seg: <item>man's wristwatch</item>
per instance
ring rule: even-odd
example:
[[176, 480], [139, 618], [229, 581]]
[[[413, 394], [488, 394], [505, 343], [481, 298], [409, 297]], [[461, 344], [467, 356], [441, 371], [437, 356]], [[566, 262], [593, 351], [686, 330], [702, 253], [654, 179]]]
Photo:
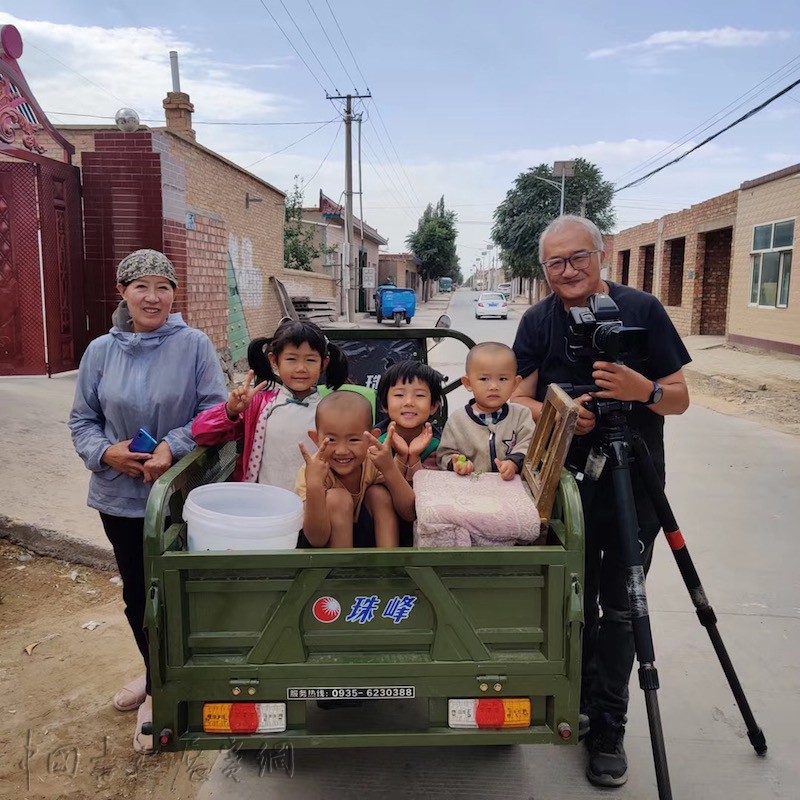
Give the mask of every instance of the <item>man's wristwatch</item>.
[[663, 389], [657, 382], [653, 381], [652, 384], [653, 386], [653, 390], [648, 399], [645, 405], [653, 405], [657, 404], [662, 400], [663, 394]]

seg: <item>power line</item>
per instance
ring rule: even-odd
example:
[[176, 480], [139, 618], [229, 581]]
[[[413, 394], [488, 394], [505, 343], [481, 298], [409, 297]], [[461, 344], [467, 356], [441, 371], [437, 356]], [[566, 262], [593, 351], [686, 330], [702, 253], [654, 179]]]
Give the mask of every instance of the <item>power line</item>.
[[[386, 172], [397, 189], [402, 202], [408, 202], [412, 208], [415, 204], [415, 202], [403, 185], [398, 173], [395, 171], [398, 179], [396, 183], [389, 173], [388, 164], [389, 166], [391, 160], [388, 158], [388, 154], [384, 148], [384, 152], [387, 156], [387, 163], [382, 164]], [[366, 137], [362, 135], [364, 146], [368, 145]], [[379, 160], [373, 150], [373, 157], [375, 157], [378, 162]]]
[[[193, 120], [192, 125], [229, 126], [288, 126], [317, 125], [329, 122], [335, 122], [337, 118], [329, 120], [268, 122], [262, 121], [247, 122], [241, 121], [215, 121]], [[72, 117], [77, 117], [95, 119], [114, 120], [115, 116], [81, 113], [53, 111], [49, 111], [45, 114]], [[140, 121], [145, 122], [159, 122], [164, 123], [164, 118], [141, 118]]]
[[94, 86], [120, 102], [127, 107], [132, 104], [114, 94], [110, 90], [94, 81], [57, 58], [41, 48], [32, 42], [26, 41], [26, 46], [30, 46], [71, 72], [80, 77], [88, 83]]
[[[306, 0], [307, 3], [324, 34], [329, 44], [347, 77], [353, 86], [357, 95], [359, 92], [354, 81], [339, 55], [338, 51], [334, 45], [321, 21], [310, 0]], [[337, 94], [339, 93], [337, 88]]]
[[279, 0], [279, 2], [297, 30], [304, 42], [314, 57], [324, 73], [333, 86], [338, 95], [339, 92], [335, 82], [331, 77], [327, 70], [308, 41], [291, 13], [283, 1], [284, 0]]
[[340, 123], [337, 129], [333, 140], [330, 147], [321, 162], [317, 169], [310, 178], [302, 182], [303, 187], [307, 186], [317, 176], [329, 157], [340, 135], [344, 122], [340, 120]]
[[[670, 144], [660, 150], [652, 156], [623, 173], [616, 179], [615, 183], [647, 166], [656, 162], [660, 157], [676, 150], [694, 135], [702, 133], [709, 129], [716, 122], [720, 121], [731, 114], [747, 102], [747, 98], [752, 99], [770, 86], [778, 82], [781, 78], [769, 81], [774, 77], [786, 71], [792, 64], [800, 59], [800, 54], [781, 66], [727, 105]], [[800, 65], [796, 65], [782, 77], [787, 77], [797, 69]], [[770, 82], [767, 87], [762, 85]]]
[[288, 36], [278, 21], [272, 13], [264, 0], [260, 0], [261, 4], [297, 55], [306, 68], [323, 91], [327, 93], [327, 89], [322, 83], [315, 72], [311, 68], [308, 64], [292, 41]]
[[337, 120], [331, 120], [319, 126], [319, 127], [283, 148], [268, 154], [262, 157], [248, 165], [244, 168], [249, 170], [252, 167], [271, 157], [284, 152], [294, 146], [309, 138], [323, 128], [326, 127]]
[[414, 197], [406, 188], [400, 175], [397, 169], [394, 165], [393, 160], [388, 151], [383, 141], [377, 128], [373, 126], [372, 130], [375, 134], [385, 158], [384, 164], [387, 168], [391, 168], [397, 178], [398, 187], [402, 190], [405, 196], [412, 205], [422, 205], [418, 197]]
[[344, 33], [332, 8], [329, 1], [325, 0], [326, 4], [331, 15], [350, 55], [367, 89], [369, 93], [369, 86], [349, 45], [347, 37]]
[[[349, 44], [348, 38], [344, 33], [329, 0], [325, 0], [326, 5], [353, 62], [369, 94], [369, 84]], [[373, 103], [380, 122], [384, 129], [387, 137], [410, 189], [413, 195], [412, 202], [415, 199], [417, 203], [421, 205], [421, 201], [414, 188], [403, 165], [400, 156], [383, 119], [379, 109], [374, 99]], [[380, 142], [380, 136], [376, 126], [374, 129]], [[387, 151], [387, 159], [390, 164], [391, 162]], [[385, 150], [381, 141], [381, 147]]]
[[385, 123], [379, 108], [374, 99], [373, 100], [373, 105], [378, 116], [378, 118], [385, 132], [399, 165], [412, 192], [418, 203], [420, 199], [417, 195], [404, 167], [401, 159], [393, 140]]
[[716, 133], [710, 136], [681, 155], [641, 177], [619, 188], [615, 188], [614, 193], [615, 194], [633, 186], [640, 185], [654, 175], [672, 165], [682, 160], [692, 153], [709, 143], [742, 122], [758, 113], [776, 100], [785, 95], [794, 88], [800, 84], [800, 79], [794, 82], [756, 107], [752, 109]]
[[[395, 192], [389, 185], [377, 168], [372, 162], [364, 149], [362, 153], [363, 158], [373, 171], [385, 188], [397, 203], [399, 198]], [[411, 220], [414, 225], [419, 221], [407, 210], [403, 209], [407, 217]], [[391, 181], [391, 176], [386, 175]], [[400, 207], [402, 207], [402, 200]]]

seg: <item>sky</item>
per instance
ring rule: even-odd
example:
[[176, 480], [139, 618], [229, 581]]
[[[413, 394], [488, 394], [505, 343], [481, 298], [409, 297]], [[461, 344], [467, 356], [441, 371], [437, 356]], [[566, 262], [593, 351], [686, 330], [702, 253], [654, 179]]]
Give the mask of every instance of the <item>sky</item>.
[[[181, 88], [191, 95], [198, 140], [285, 191], [298, 175], [308, 205], [315, 205], [320, 191], [338, 200], [344, 189], [344, 137], [341, 102], [326, 99], [326, 94], [371, 93], [371, 98], [354, 103], [362, 118], [364, 219], [389, 239], [388, 251], [400, 253], [426, 204], [442, 196], [459, 219], [458, 249], [463, 273], [471, 272], [489, 242], [493, 212], [520, 173], [537, 164], [582, 157], [594, 162], [619, 187], [671, 159], [800, 78], [800, 5], [794, 0], [771, 0], [768, 8], [740, 0], [676, 0], [662, 4], [623, 0], [610, 4], [540, 0], [406, 0], [402, 3], [379, 0], [106, 0], [6, 0], [0, 23], [17, 25], [26, 47], [20, 62], [37, 100], [54, 123], [111, 123], [118, 108], [130, 106], [150, 125], [163, 125], [162, 100], [171, 88], [169, 50], [180, 52]], [[615, 194], [617, 229], [623, 229], [737, 188], [741, 182], [800, 162], [800, 87], [642, 185]]]

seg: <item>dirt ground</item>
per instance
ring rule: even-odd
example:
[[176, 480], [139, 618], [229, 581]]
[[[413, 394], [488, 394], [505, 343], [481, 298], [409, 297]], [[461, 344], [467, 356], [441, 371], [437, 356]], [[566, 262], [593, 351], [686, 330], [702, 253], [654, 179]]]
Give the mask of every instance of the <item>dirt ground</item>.
[[[145, 800], [167, 792], [176, 800], [196, 798], [203, 775], [189, 768], [188, 758], [170, 754], [153, 757], [138, 756], [131, 750], [135, 715], [118, 713], [110, 703], [115, 691], [138, 674], [140, 661], [122, 611], [121, 590], [110, 573], [34, 555], [0, 539], [0, 683], [3, 706], [0, 733], [0, 798], [30, 798], [34, 800], [81, 800], [85, 798]], [[785, 381], [761, 387], [724, 376], [706, 376], [686, 370], [693, 402], [785, 432], [800, 435], [800, 385]], [[89, 622], [101, 623], [92, 630], [82, 627]]]
[[[169, 789], [170, 798], [195, 798], [198, 774], [187, 769], [186, 759], [173, 754], [154, 757], [137, 756], [131, 747], [136, 714], [116, 712], [110, 703], [114, 692], [140, 672], [140, 659], [122, 611], [121, 588], [110, 581], [114, 574], [33, 555], [4, 540], [0, 542], [0, 683], [3, 707], [0, 713], [0, 798], [25, 798], [55, 800], [114, 799], [146, 800]], [[92, 630], [81, 627], [88, 622], [101, 623]]]
[[784, 380], [758, 384], [724, 375], [707, 376], [693, 371], [689, 368], [685, 370], [692, 403], [704, 406], [725, 414], [743, 417], [775, 430], [800, 436], [800, 383]]

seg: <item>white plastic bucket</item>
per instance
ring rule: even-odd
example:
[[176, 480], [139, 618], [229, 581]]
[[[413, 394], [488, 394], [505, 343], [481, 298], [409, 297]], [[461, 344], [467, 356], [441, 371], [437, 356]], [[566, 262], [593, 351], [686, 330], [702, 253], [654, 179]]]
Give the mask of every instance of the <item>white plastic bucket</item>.
[[299, 496], [285, 489], [267, 485], [247, 483], [217, 483], [197, 487], [188, 494], [182, 514], [188, 525], [188, 551], [264, 550], [294, 549], [297, 544], [298, 533], [303, 523], [303, 504]]

